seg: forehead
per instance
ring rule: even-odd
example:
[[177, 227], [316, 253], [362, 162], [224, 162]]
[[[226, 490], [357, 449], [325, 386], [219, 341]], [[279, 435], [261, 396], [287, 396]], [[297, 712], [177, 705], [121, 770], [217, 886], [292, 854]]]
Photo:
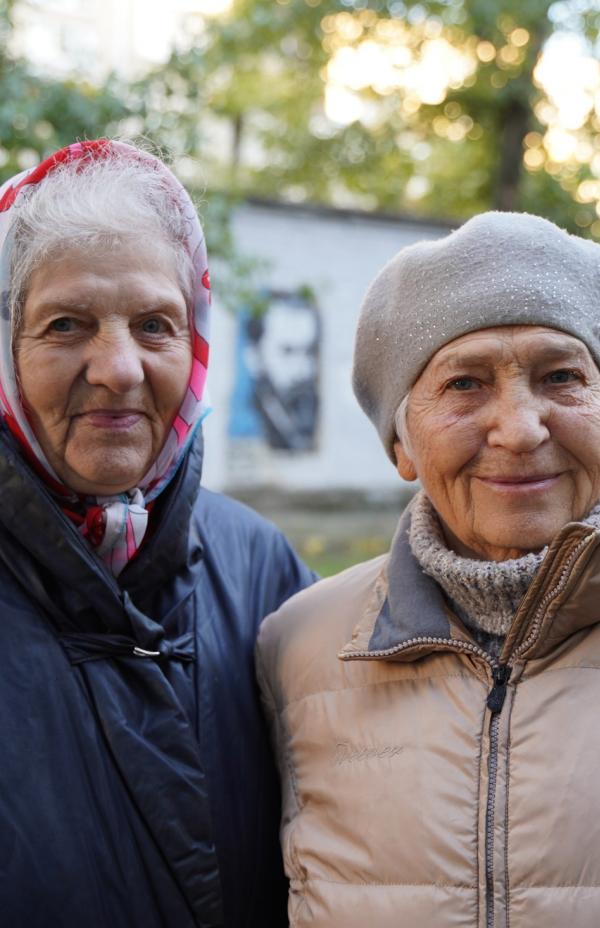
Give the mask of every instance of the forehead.
[[474, 331], [460, 337], [440, 348], [429, 362], [425, 370], [434, 374], [456, 366], [473, 365], [484, 365], [490, 367], [499, 367], [515, 361], [520, 364], [532, 364], [554, 360], [558, 361], [579, 358], [594, 362], [587, 347], [580, 339], [556, 329], [538, 326], [502, 326]]
[[174, 269], [174, 255], [173, 250], [168, 243], [149, 242], [139, 243], [116, 238], [112, 243], [91, 244], [87, 246], [69, 245], [51, 253], [47, 260], [40, 264], [35, 271], [46, 271], [49, 277], [66, 274], [73, 275], [100, 272], [110, 269], [118, 270], [137, 269], [146, 270], [151, 267], [157, 267], [162, 271]]
[[151, 244], [146, 249], [134, 244], [119, 243], [112, 247], [86, 250], [80, 249], [70, 249], [53, 256], [34, 270], [29, 283], [26, 304], [61, 302], [76, 298], [86, 302], [94, 299], [97, 295], [103, 298], [109, 293], [119, 296], [139, 293], [141, 298], [149, 298], [153, 293], [174, 295], [181, 292], [174, 254], [170, 248]]

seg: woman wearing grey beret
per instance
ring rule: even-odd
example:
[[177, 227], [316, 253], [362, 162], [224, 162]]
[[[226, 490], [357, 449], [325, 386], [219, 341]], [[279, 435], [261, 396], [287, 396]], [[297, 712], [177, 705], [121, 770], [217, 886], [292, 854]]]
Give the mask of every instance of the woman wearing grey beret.
[[546, 220], [522, 214], [485, 213], [447, 237], [403, 249], [378, 275], [365, 297], [356, 338], [354, 390], [401, 476], [422, 486], [402, 517], [389, 554], [355, 567], [294, 597], [263, 624], [258, 649], [259, 677], [278, 752], [284, 795], [282, 837], [290, 888], [289, 921], [296, 928], [598, 928], [600, 918], [600, 246], [569, 235]]

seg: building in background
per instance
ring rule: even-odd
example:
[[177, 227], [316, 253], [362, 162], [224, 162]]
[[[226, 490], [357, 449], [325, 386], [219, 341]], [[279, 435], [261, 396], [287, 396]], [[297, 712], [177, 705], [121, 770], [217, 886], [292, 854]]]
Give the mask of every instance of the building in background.
[[385, 455], [375, 431], [358, 406], [351, 389], [351, 368], [356, 324], [363, 295], [375, 274], [400, 248], [417, 240], [438, 238], [450, 231], [448, 225], [335, 209], [250, 201], [237, 208], [232, 221], [236, 245], [244, 254], [258, 258], [267, 305], [263, 318], [227, 311], [215, 301], [211, 341], [209, 388], [213, 411], [206, 421], [206, 462], [204, 480], [208, 486], [239, 493], [271, 488], [289, 495], [340, 492], [375, 498], [398, 492], [399, 477]]

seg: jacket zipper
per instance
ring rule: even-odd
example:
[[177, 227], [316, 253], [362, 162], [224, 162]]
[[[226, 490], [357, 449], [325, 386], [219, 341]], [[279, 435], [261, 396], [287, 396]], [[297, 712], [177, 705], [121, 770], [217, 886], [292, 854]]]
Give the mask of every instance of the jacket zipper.
[[491, 712], [490, 727], [490, 742], [488, 766], [488, 789], [486, 811], [485, 867], [486, 877], [486, 922], [487, 928], [494, 928], [494, 870], [493, 863], [494, 841], [495, 807], [496, 791], [498, 768], [498, 735], [500, 720], [500, 714], [506, 698], [507, 686], [512, 668], [504, 664], [498, 664], [492, 667], [493, 681], [493, 686], [487, 697], [487, 706]]
[[399, 645], [384, 649], [370, 651], [366, 650], [348, 653], [340, 652], [337, 656], [342, 660], [385, 659], [414, 646], [424, 644], [428, 645], [439, 644], [446, 646], [450, 650], [475, 654], [480, 657], [489, 665], [493, 667], [493, 663], [488, 652], [476, 645], [469, 642], [453, 639], [431, 636], [419, 636], [408, 640]]

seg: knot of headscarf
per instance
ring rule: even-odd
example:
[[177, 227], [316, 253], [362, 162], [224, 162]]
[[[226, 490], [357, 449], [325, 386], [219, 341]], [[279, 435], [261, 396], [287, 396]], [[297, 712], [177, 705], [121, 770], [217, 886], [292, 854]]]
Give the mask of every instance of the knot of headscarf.
[[[124, 143], [102, 139], [73, 144], [53, 154], [37, 166], [13, 177], [0, 188], [0, 282], [2, 311], [0, 315], [0, 414], [23, 449], [26, 458], [49, 487], [66, 515], [77, 525], [80, 532], [116, 577], [139, 550], [147, 530], [149, 510], [153, 502], [169, 483], [190, 446], [196, 429], [207, 411], [203, 398], [208, 364], [208, 333], [210, 298], [210, 283], [203, 232], [195, 209], [186, 191], [168, 168], [155, 157]], [[189, 321], [193, 354], [190, 379], [185, 396], [160, 452], [139, 485], [121, 494], [91, 498], [79, 496], [62, 483], [48, 461], [34, 434], [22, 404], [14, 362], [10, 319], [5, 309], [10, 303], [11, 229], [17, 213], [15, 207], [24, 188], [39, 184], [60, 164], [79, 159], [119, 158], [147, 162], [165, 179], [186, 219], [187, 239], [186, 243], [194, 268], [194, 280]]]
[[139, 487], [125, 493], [101, 498], [103, 503], [89, 506], [86, 510], [84, 519], [80, 527], [80, 532], [96, 550], [97, 554], [107, 563], [114, 575], [118, 575], [138, 550], [144, 538], [148, 524], [149, 512], [145, 505], [144, 497]]

